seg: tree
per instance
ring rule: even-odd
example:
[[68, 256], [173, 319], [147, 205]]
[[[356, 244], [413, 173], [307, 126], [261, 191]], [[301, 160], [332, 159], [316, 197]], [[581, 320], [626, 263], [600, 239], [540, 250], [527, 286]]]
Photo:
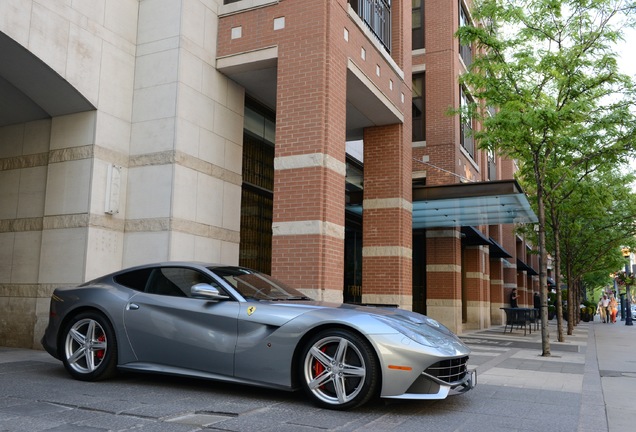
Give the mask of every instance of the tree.
[[[460, 82], [473, 96], [474, 102], [463, 115], [470, 115], [482, 122], [483, 128], [474, 134], [481, 148], [489, 149], [518, 162], [520, 177], [534, 186], [534, 204], [538, 219], [538, 242], [540, 269], [542, 336], [543, 356], [551, 355], [547, 323], [546, 204], [565, 181], [572, 178], [572, 171], [580, 172], [592, 165], [624, 163], [636, 146], [635, 115], [630, 109], [636, 102], [632, 79], [618, 72], [614, 47], [621, 36], [621, 25], [634, 26], [635, 3], [625, 0], [476, 0], [473, 10], [474, 25], [461, 27], [458, 32], [462, 44], [473, 43], [477, 53], [468, 72], [460, 77]], [[557, 287], [561, 285], [559, 268], [555, 266]]]
[[[628, 245], [633, 243], [636, 232], [636, 193], [630, 189], [629, 184], [633, 179], [633, 175], [624, 175], [615, 169], [601, 170], [587, 176], [584, 180], [563, 189], [570, 190], [567, 201], [563, 201], [559, 208], [558, 222], [562, 235], [560, 243], [562, 253], [561, 257], [565, 265], [569, 287], [580, 286], [584, 276], [600, 271], [604, 276], [600, 283], [603, 285], [607, 283], [609, 273], [620, 267], [623, 259], [620, 253], [620, 245]], [[576, 321], [576, 307], [581, 302], [577, 295], [580, 290], [568, 289], [568, 310], [568, 334], [571, 335]], [[548, 231], [553, 227], [548, 223]]]

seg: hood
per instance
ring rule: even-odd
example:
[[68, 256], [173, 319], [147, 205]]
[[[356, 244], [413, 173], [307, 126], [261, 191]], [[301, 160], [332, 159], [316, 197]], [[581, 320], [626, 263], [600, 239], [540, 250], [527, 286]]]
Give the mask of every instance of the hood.
[[394, 307], [392, 307], [330, 303], [314, 301], [296, 302], [274, 302], [285, 309], [289, 308], [290, 315], [298, 316], [306, 314], [313, 315], [313, 311], [320, 314], [320, 320], [346, 321], [348, 324], [356, 326], [365, 333], [372, 334], [393, 333], [398, 332], [420, 344], [439, 349], [447, 355], [463, 355], [470, 351], [457, 336], [446, 327], [437, 321], [427, 316], [414, 312]]

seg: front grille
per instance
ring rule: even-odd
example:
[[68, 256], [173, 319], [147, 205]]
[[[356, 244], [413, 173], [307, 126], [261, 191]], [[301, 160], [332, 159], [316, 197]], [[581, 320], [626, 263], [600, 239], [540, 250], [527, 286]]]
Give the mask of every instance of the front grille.
[[450, 384], [461, 381], [466, 376], [467, 368], [468, 356], [465, 357], [441, 361], [434, 364], [426, 369], [425, 373], [440, 380]]

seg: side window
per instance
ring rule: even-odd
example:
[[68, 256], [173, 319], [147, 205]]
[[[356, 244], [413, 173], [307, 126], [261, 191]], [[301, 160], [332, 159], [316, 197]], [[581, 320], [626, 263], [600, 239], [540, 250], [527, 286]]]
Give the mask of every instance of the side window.
[[[472, 53], [472, 49], [471, 44], [463, 45], [461, 40], [459, 44], [460, 55], [464, 63], [467, 68], [472, 64], [472, 60], [473, 56]], [[459, 27], [467, 26], [471, 25], [468, 12], [464, 6], [464, 1], [460, 0], [459, 11]]]
[[115, 282], [126, 287], [136, 290], [140, 291], [144, 291], [148, 281], [150, 275], [153, 269], [151, 268], [142, 269], [133, 271], [118, 275], [114, 278]]
[[424, 23], [424, 7], [423, 0], [412, 0], [412, 49], [414, 50], [421, 49], [425, 48]]
[[425, 92], [425, 73], [417, 74], [416, 72], [412, 76], [413, 87], [412, 85], [413, 92], [412, 99], [412, 142], [422, 142], [426, 140]]
[[222, 292], [222, 288], [212, 279], [206, 275], [196, 270], [187, 268], [175, 267], [169, 267], [165, 268], [156, 268], [147, 284], [145, 291], [148, 293], [179, 297], [189, 297], [191, 287], [199, 283], [207, 283], [217, 288]]
[[[473, 160], [475, 156], [475, 146], [473, 134], [473, 118], [462, 113], [460, 124], [460, 145], [466, 150]], [[460, 107], [465, 110], [473, 101], [468, 94], [467, 94], [462, 86], [460, 86]]]

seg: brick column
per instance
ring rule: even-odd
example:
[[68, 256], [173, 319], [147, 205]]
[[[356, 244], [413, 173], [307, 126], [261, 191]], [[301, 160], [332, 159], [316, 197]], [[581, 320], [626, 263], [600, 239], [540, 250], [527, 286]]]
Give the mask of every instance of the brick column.
[[[516, 242], [516, 236], [512, 225], [504, 225], [501, 229], [502, 233], [501, 234], [500, 242], [504, 248], [506, 250], [515, 255], [514, 256], [505, 260], [504, 265], [503, 279], [504, 281], [504, 294], [503, 301], [505, 308], [510, 306], [509, 298], [510, 300], [510, 294], [513, 288], [518, 288], [517, 283], [517, 276], [516, 255], [517, 251]], [[502, 320], [504, 316], [502, 310]]]
[[505, 323], [501, 308], [502, 307], [507, 307], [506, 301], [504, 298], [504, 278], [503, 280], [504, 268], [503, 259], [492, 259], [490, 262], [490, 317], [492, 325], [502, 325]]
[[527, 307], [527, 273], [524, 271], [520, 271], [522, 272], [517, 271], [517, 283], [518, 305], [520, 307]]
[[490, 327], [490, 317], [489, 304], [490, 300], [489, 277], [489, 255], [487, 246], [470, 246], [465, 248], [464, 253], [465, 277], [465, 296], [467, 317], [466, 322], [463, 327], [465, 329], [480, 329]]
[[[516, 265], [505, 265], [504, 268], [504, 301], [505, 307], [510, 307], [510, 295], [513, 288], [518, 288], [517, 274]], [[517, 293], [519, 296], [519, 288]]]
[[453, 331], [458, 332], [462, 327], [462, 296], [461, 263], [461, 242], [459, 229], [447, 228], [449, 229], [430, 229], [426, 231], [427, 239], [427, 315], [439, 321]]
[[395, 304], [407, 309], [412, 309], [412, 217], [411, 158], [410, 134], [406, 137], [404, 133], [406, 129], [404, 125], [391, 125], [366, 129], [364, 135], [364, 190], [363, 213], [363, 278], [362, 301], [366, 303]]
[[[346, 57], [332, 54], [326, 63], [328, 44], [303, 32], [297, 36], [297, 43], [286, 43], [279, 47], [276, 122], [276, 132], [272, 259], [272, 274], [301, 289], [316, 300], [342, 301], [344, 244], [346, 101]], [[324, 33], [324, 28], [314, 22], [315, 32]]]

